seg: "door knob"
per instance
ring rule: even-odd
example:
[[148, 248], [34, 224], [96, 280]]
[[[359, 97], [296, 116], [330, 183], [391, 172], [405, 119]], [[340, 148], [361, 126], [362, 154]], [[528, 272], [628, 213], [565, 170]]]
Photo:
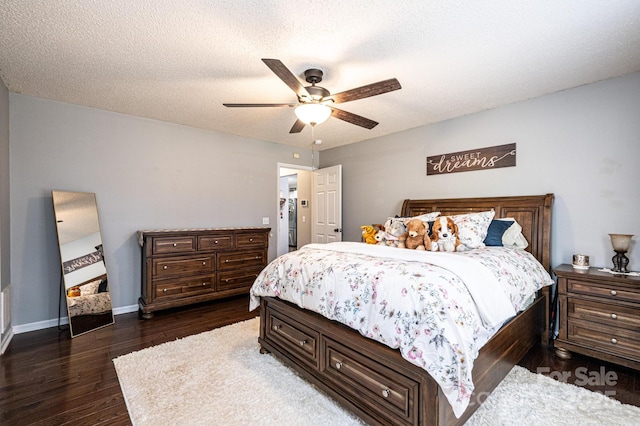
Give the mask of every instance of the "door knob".
[[341, 233], [342, 232], [342, 228], [336, 228], [332, 231], [337, 233], [339, 232]]

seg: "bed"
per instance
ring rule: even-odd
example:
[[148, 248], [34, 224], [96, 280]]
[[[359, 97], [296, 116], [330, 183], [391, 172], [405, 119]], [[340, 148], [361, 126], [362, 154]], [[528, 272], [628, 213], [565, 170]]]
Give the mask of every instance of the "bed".
[[[262, 352], [269, 352], [370, 424], [463, 425], [490, 392], [498, 385], [514, 365], [537, 343], [548, 345], [549, 287], [541, 286], [520, 308], [511, 295], [515, 316], [508, 316], [506, 321], [491, 317], [491, 307], [483, 314], [460, 316], [460, 322], [478, 332], [459, 345], [455, 342], [448, 345], [456, 351], [456, 364], [444, 369], [448, 374], [462, 377], [455, 387], [443, 375], [433, 375], [427, 372], [425, 357], [411, 357], [411, 350], [398, 339], [395, 350], [382, 332], [378, 333], [377, 324], [356, 324], [328, 319], [330, 312], [323, 312], [324, 316], [284, 299], [296, 300], [280, 290], [271, 293], [263, 291], [269, 287], [267, 275], [275, 273], [267, 266], [252, 288], [252, 305], [260, 301], [260, 342]], [[527, 243], [526, 252], [500, 248], [504, 256], [511, 252], [530, 257], [547, 278], [550, 265], [550, 238], [552, 195], [428, 200], [404, 200], [401, 217], [415, 217], [434, 212], [449, 216], [493, 211], [496, 218], [511, 218], [517, 222]], [[335, 266], [347, 263], [359, 264], [364, 254], [355, 254], [357, 260], [350, 260], [351, 253], [339, 252]], [[354, 276], [343, 279], [349, 285], [359, 282], [375, 288], [375, 281]], [[385, 257], [392, 252], [411, 252], [412, 257], [422, 255], [414, 251], [381, 247]], [[472, 378], [472, 386], [462, 386], [465, 367]], [[476, 257], [476, 250], [465, 254], [448, 254], [449, 257]], [[421, 277], [421, 270], [404, 271], [405, 275]], [[390, 268], [401, 260], [384, 260], [384, 266]], [[428, 364], [435, 364], [442, 371], [447, 359]], [[433, 335], [434, 347], [445, 348]], [[311, 251], [302, 251], [297, 256], [310, 257]], [[361, 314], [359, 322], [367, 322], [369, 317]], [[421, 264], [420, 268], [440, 268]], [[375, 300], [375, 289], [368, 293]], [[452, 397], [452, 386], [459, 397]], [[463, 327], [458, 334], [466, 335]], [[476, 342], [481, 349], [474, 351]], [[377, 309], [384, 304], [378, 300]], [[436, 313], [444, 308], [434, 307]], [[464, 275], [458, 270], [455, 277]], [[371, 310], [371, 319], [377, 314]], [[419, 267], [410, 263], [408, 267]]]

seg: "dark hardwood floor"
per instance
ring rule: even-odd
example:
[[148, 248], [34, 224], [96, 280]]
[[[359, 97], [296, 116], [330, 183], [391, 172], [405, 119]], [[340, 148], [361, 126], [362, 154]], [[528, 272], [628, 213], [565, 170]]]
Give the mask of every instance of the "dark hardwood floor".
[[[53, 328], [16, 335], [4, 355], [0, 357], [0, 425], [61, 425], [65, 424], [84, 425], [129, 425], [130, 421], [112, 361], [115, 357], [145, 348], [254, 317], [258, 312], [248, 312], [248, 297], [238, 297], [185, 308], [156, 312], [152, 320], [140, 320], [136, 313], [118, 315], [114, 325], [71, 339], [68, 332]], [[542, 372], [555, 378], [566, 377], [568, 382], [575, 383], [599, 392], [605, 392], [624, 403], [640, 406], [640, 372], [634, 371], [581, 356], [565, 361], [555, 358], [550, 350], [538, 346], [531, 350], [520, 364], [534, 372]], [[592, 374], [603, 374], [602, 381]], [[612, 383], [612, 372], [616, 377]]]

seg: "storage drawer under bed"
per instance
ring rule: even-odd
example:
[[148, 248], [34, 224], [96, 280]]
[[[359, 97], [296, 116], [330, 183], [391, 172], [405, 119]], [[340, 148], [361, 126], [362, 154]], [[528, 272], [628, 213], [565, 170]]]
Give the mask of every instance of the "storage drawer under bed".
[[266, 312], [266, 322], [265, 339], [271, 343], [285, 348], [294, 356], [301, 361], [315, 369], [319, 368], [319, 334], [305, 326], [283, 314], [270, 310]]
[[404, 423], [412, 424], [417, 421], [419, 414], [419, 408], [412, 403], [418, 399], [419, 383], [398, 373], [368, 357], [364, 356], [333, 340], [324, 337], [323, 342], [323, 363], [321, 369], [340, 391], [354, 396], [359, 395], [363, 402], [363, 408], [377, 418], [384, 419], [391, 424]]

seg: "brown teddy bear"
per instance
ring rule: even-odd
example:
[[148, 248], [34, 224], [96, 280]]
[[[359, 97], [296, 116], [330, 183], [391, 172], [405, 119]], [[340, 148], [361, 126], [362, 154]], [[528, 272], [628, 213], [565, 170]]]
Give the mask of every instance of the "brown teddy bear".
[[407, 228], [405, 233], [401, 235], [398, 239], [399, 242], [398, 247], [411, 249], [431, 251], [431, 240], [428, 234], [428, 227], [421, 219], [412, 219], [405, 223]]

